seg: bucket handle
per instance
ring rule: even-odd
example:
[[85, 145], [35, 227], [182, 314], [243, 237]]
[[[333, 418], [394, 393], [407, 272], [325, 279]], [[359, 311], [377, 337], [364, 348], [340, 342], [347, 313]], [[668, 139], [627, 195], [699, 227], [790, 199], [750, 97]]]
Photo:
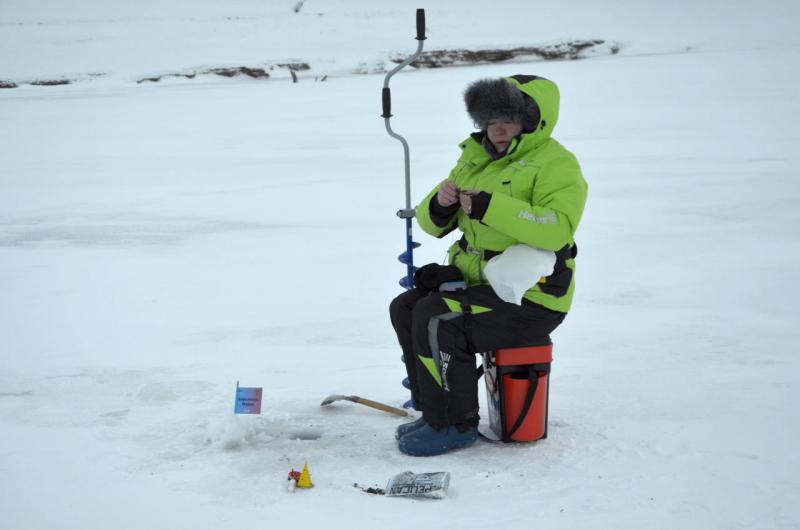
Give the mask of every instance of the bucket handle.
[[530, 366], [528, 370], [528, 378], [529, 384], [528, 389], [522, 409], [516, 421], [506, 436], [510, 439], [520, 427], [525, 419], [532, 403], [538, 386], [538, 370], [536, 370], [534, 366]]

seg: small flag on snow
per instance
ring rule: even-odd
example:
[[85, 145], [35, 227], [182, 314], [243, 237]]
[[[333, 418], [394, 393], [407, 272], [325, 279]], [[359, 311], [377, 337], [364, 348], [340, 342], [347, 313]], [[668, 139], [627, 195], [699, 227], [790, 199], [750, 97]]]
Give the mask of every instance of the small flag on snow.
[[260, 414], [262, 401], [263, 387], [240, 387], [237, 380], [235, 407], [234, 414]]

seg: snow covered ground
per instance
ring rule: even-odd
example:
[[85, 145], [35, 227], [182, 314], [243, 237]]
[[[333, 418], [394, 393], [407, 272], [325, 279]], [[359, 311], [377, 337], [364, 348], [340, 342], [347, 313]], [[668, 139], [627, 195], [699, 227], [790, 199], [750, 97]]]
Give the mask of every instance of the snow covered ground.
[[[798, 212], [800, 9], [795, 1], [508, 2], [489, 13], [484, 2], [442, 1], [430, 6], [360, 1], [288, 2], [7, 0], [0, 3], [0, 79], [20, 85], [0, 95], [0, 529], [275, 528], [535, 527], [540, 528], [800, 528], [797, 304], [800, 293]], [[419, 460], [398, 454], [392, 432], [402, 420], [343, 401], [322, 410], [317, 404], [330, 393], [353, 393], [397, 405], [407, 398], [399, 384], [403, 370], [386, 310], [404, 270], [395, 258], [403, 249], [403, 226], [393, 213], [403, 206], [402, 151], [379, 119], [382, 75], [353, 75], [354, 70], [415, 49], [413, 16], [415, 7], [428, 7], [428, 49], [531, 46], [573, 39], [602, 39], [619, 43], [620, 53], [577, 61], [502, 64], [404, 72], [393, 78], [393, 128], [409, 138], [415, 201], [445, 176], [458, 155], [456, 144], [471, 130], [460, 99], [463, 88], [475, 78], [523, 73], [553, 78], [562, 88], [562, 114], [555, 135], [579, 157], [591, 190], [579, 233], [578, 284], [573, 311], [556, 334], [549, 439], [527, 445], [478, 444], [441, 457]], [[450, 494], [440, 502], [368, 496], [352, 484], [383, 487], [390, 476], [404, 470], [452, 472]], [[309, 62], [296, 85], [281, 68], [268, 79], [202, 77], [136, 84], [141, 77], [206, 68], [288, 63]], [[265, 388], [263, 415], [232, 415], [235, 381]], [[450, 240], [435, 241], [418, 231], [417, 263], [440, 261]], [[316, 488], [287, 493], [285, 473], [308, 462]], [[72, 85], [43, 87], [24, 84], [35, 79], [74, 79]]]

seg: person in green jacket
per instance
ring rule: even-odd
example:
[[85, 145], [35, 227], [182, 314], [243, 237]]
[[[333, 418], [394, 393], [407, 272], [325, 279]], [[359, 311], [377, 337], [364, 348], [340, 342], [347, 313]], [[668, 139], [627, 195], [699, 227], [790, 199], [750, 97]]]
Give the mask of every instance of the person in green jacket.
[[[396, 434], [401, 452], [416, 456], [432, 456], [471, 444], [477, 438], [478, 393], [474, 354], [498, 349], [537, 345], [549, 342], [549, 335], [563, 320], [573, 300], [576, 250], [574, 238], [587, 198], [587, 186], [575, 156], [551, 136], [558, 118], [559, 92], [556, 83], [538, 76], [516, 75], [506, 78], [477, 80], [464, 93], [467, 111], [479, 130], [460, 144], [462, 154], [447, 179], [429, 193], [416, 208], [417, 223], [426, 232], [440, 239], [458, 228], [463, 234], [448, 250], [448, 266], [426, 265], [415, 273], [415, 287], [396, 297], [390, 305], [391, 320], [401, 345], [414, 407], [423, 413], [420, 419], [400, 426]], [[513, 271], [529, 265], [525, 261], [532, 251], [552, 257], [545, 273], [531, 266], [529, 284], [523, 274], [523, 288], [500, 296], [505, 268], [486, 269], [490, 261], [506, 260]]]

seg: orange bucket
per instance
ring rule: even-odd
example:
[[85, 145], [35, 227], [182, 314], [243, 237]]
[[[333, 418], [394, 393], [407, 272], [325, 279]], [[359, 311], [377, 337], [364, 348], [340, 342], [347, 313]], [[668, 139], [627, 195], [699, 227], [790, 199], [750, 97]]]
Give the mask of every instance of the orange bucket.
[[552, 359], [552, 343], [547, 345], [499, 349], [484, 355], [484, 372], [489, 410], [489, 419], [490, 427], [497, 437], [504, 442], [524, 442], [547, 438], [548, 403], [549, 393], [549, 376]]

